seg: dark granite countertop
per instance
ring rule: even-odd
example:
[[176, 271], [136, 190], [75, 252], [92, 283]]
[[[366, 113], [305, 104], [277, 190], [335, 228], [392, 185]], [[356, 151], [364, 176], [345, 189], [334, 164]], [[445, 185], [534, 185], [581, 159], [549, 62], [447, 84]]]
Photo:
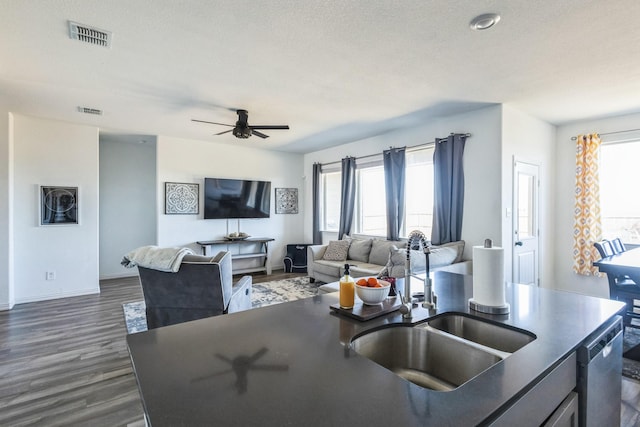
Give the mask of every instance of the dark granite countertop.
[[[509, 315], [487, 315], [468, 310], [468, 300], [472, 295], [472, 277], [440, 272], [434, 274], [434, 284], [438, 299], [438, 310], [431, 313], [421, 307], [414, 308], [413, 319], [404, 321], [398, 311], [364, 323], [330, 312], [329, 306], [337, 301], [337, 293], [196, 321], [127, 336], [127, 341], [146, 412], [153, 426], [198, 426], [202, 425], [257, 426], [345, 425], [350, 426], [474, 425], [480, 423], [536, 381], [541, 375], [549, 372], [576, 349], [583, 340], [620, 311], [623, 305], [619, 302], [521, 285], [508, 285], [506, 293], [511, 309]], [[428, 391], [404, 380], [345, 346], [352, 337], [368, 329], [391, 323], [418, 323], [434, 315], [454, 311], [483, 317], [532, 332], [538, 338], [455, 390], [448, 392]]]

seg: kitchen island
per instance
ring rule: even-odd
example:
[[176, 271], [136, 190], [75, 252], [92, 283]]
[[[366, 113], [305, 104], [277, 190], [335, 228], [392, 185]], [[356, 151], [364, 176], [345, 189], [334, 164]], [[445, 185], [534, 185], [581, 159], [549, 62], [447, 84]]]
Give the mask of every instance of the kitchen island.
[[[506, 296], [511, 308], [509, 315], [491, 315], [474, 312], [467, 306], [472, 294], [472, 277], [436, 271], [433, 284], [438, 297], [438, 309], [430, 311], [419, 306], [414, 308], [412, 320], [404, 319], [398, 311], [364, 322], [332, 313], [328, 306], [338, 301], [336, 293], [185, 323], [128, 336], [127, 340], [147, 419], [151, 426], [198, 426], [202, 425], [275, 426], [327, 425], [372, 426], [470, 425], [502, 423], [517, 407], [521, 425], [541, 424], [533, 418], [547, 416], [539, 406], [541, 400], [556, 400], [558, 405], [567, 393], [575, 387], [575, 352], [587, 338], [613, 319], [624, 306], [619, 302], [521, 285], [507, 285]], [[427, 390], [403, 379], [365, 357], [358, 355], [350, 346], [351, 339], [369, 330], [396, 324], [415, 324], [448, 312], [463, 313], [530, 332], [536, 339], [459, 387], [447, 392]], [[550, 387], [539, 389], [561, 370], [560, 387], [553, 381]], [[529, 408], [531, 416], [522, 415], [522, 407]], [[620, 406], [614, 395], [612, 404]]]

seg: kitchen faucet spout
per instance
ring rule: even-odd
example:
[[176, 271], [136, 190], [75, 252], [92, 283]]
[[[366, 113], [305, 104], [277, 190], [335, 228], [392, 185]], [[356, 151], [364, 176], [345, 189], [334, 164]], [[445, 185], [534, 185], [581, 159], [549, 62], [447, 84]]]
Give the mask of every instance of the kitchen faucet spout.
[[[436, 297], [433, 292], [431, 280], [429, 276], [430, 271], [429, 258], [431, 251], [427, 243], [424, 233], [418, 230], [414, 230], [409, 234], [408, 239], [406, 252], [405, 269], [404, 292], [405, 303], [411, 303], [411, 277], [413, 276], [411, 268], [411, 258], [410, 256], [412, 248], [416, 247], [420, 248], [421, 247], [426, 258], [424, 286], [424, 298], [423, 307], [428, 308], [435, 308]], [[409, 313], [404, 315], [405, 318], [411, 318], [411, 310]]]

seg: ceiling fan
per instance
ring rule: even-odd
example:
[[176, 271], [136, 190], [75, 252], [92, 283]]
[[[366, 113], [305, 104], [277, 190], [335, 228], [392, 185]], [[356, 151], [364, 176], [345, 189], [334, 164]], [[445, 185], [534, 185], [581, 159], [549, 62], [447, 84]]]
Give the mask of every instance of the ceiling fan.
[[233, 132], [233, 135], [239, 138], [244, 139], [248, 138], [252, 135], [255, 135], [261, 138], [268, 138], [269, 136], [259, 131], [260, 130], [274, 129], [285, 130], [289, 129], [289, 125], [248, 125], [248, 111], [240, 109], [241, 110], [237, 110], [238, 119], [235, 125], [192, 119], [192, 121], [197, 122], [234, 127], [232, 129], [215, 134], [216, 135], [221, 135], [229, 132]]

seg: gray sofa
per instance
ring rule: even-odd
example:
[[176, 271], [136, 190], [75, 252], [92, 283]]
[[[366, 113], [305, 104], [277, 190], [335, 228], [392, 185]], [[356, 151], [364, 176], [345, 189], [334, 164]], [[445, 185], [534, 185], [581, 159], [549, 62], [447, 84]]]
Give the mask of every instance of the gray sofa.
[[[387, 266], [388, 271], [384, 274], [393, 277], [404, 277], [404, 260], [406, 256], [406, 241], [390, 241], [379, 239], [369, 239], [355, 238], [344, 241], [333, 241], [326, 245], [313, 245], [308, 247], [307, 266], [309, 276], [312, 282], [317, 281], [328, 283], [338, 281], [344, 273], [344, 265], [349, 264], [351, 277], [379, 276]], [[430, 257], [430, 271], [442, 270], [462, 274], [471, 274], [471, 261], [462, 261], [462, 255], [464, 248], [464, 241], [460, 241], [432, 247], [432, 253]], [[420, 272], [421, 267], [424, 271], [425, 258], [422, 251], [412, 250], [411, 255], [412, 269], [414, 273]], [[340, 259], [340, 254], [332, 253], [327, 257], [328, 251], [338, 246], [343, 250], [347, 246], [347, 254], [345, 259]]]

